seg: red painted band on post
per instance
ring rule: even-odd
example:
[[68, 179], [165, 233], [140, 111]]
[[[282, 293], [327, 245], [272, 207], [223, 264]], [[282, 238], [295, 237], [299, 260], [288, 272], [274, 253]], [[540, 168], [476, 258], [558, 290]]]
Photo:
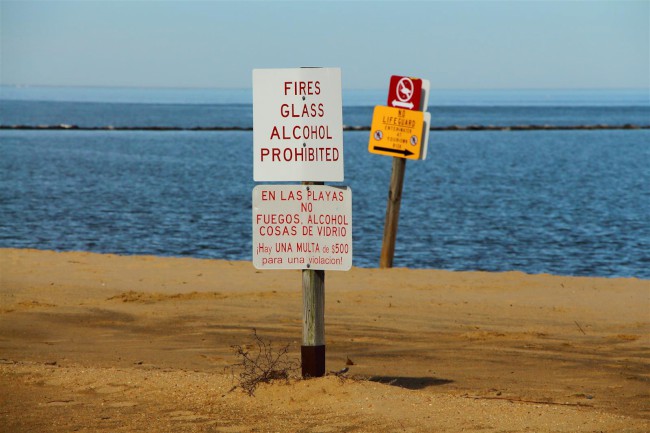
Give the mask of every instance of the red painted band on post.
[[301, 358], [302, 374], [303, 378], [316, 377], [323, 377], [325, 374], [325, 345], [320, 346], [301, 346]]

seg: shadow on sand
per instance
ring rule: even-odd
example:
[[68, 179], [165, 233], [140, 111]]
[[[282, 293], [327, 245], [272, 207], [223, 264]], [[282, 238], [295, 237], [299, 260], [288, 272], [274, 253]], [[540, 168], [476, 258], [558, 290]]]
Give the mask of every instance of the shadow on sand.
[[373, 376], [367, 379], [374, 382], [375, 382], [403, 388], [411, 390], [418, 390], [433, 386], [438, 386], [453, 383], [453, 380], [434, 378], [436, 377], [410, 377], [388, 376]]

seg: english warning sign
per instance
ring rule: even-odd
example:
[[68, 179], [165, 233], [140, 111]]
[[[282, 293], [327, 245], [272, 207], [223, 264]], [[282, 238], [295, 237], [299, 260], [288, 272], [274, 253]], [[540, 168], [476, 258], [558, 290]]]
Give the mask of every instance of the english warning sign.
[[320, 185], [257, 185], [253, 191], [253, 265], [259, 269], [303, 269], [326, 270], [349, 270], [352, 265], [352, 194], [350, 188]]
[[253, 121], [254, 181], [344, 181], [341, 73], [339, 68], [296, 68], [292, 69], [253, 69]]
[[430, 120], [430, 113], [399, 108], [380, 106], [376, 106], [373, 115], [368, 148], [369, 152], [379, 154], [409, 159], [424, 159], [426, 155], [426, 147], [428, 140], [428, 132]]

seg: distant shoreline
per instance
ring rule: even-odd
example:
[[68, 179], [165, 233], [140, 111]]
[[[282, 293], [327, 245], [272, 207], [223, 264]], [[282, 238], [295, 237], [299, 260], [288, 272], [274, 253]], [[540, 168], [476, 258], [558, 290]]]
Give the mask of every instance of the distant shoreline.
[[[253, 127], [224, 126], [192, 127], [158, 126], [85, 126], [63, 124], [56, 125], [0, 125], [0, 130], [68, 130], [91, 131], [252, 131]], [[429, 131], [536, 131], [543, 130], [547, 131], [562, 130], [631, 130], [650, 129], [650, 124], [646, 125], [629, 124], [619, 125], [596, 124], [592, 125], [533, 125], [465, 125], [431, 126]], [[346, 126], [342, 130], [347, 131], [370, 131], [370, 126]]]

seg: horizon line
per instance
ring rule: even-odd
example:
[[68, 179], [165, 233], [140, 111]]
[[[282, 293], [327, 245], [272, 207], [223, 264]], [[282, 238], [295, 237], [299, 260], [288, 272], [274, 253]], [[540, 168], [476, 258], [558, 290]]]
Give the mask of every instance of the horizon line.
[[[248, 87], [213, 87], [191, 86], [150, 86], [128, 85], [81, 85], [59, 84], [8, 84], [0, 83], [0, 87], [4, 87], [20, 89], [27, 88], [56, 88], [85, 89], [117, 89], [140, 90], [213, 90], [252, 91], [252, 86]], [[483, 88], [475, 87], [431, 88], [431, 91], [460, 91], [464, 92], [471, 91], [645, 91], [650, 92], [650, 86], [646, 87], [487, 87]], [[342, 87], [342, 91], [380, 91], [388, 89], [388, 84], [384, 87], [374, 88]]]

